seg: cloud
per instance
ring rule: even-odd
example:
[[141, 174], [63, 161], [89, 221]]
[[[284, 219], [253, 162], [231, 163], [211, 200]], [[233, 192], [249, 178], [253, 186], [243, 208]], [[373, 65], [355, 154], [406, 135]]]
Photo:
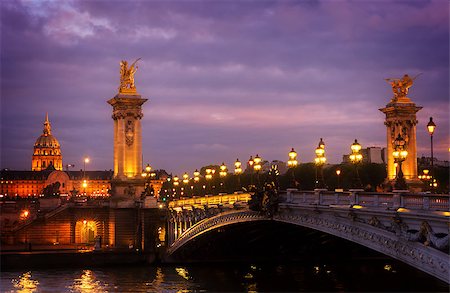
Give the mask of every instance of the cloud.
[[439, 124], [436, 140], [437, 157], [448, 157], [449, 109], [449, 18], [447, 1], [380, 2], [376, 1], [257, 1], [239, 2], [115, 1], [113, 5], [106, 1], [7, 1], [1, 5], [1, 82], [2, 166], [29, 169], [29, 150], [41, 130], [43, 115], [48, 111], [63, 148], [64, 159], [73, 164], [87, 152], [96, 157], [91, 168], [110, 169], [112, 165], [112, 125], [109, 105], [105, 102], [117, 93], [119, 61], [142, 57], [136, 77], [137, 90], [150, 101], [144, 105], [143, 132], [144, 157], [169, 170], [196, 169], [202, 164], [247, 157], [258, 152], [269, 159], [284, 159], [286, 150], [295, 145], [304, 161], [311, 159], [319, 138], [324, 136], [331, 162], [339, 162], [355, 137], [363, 144], [382, 146], [385, 142], [384, 116], [378, 110], [388, 102], [393, 93], [383, 78], [422, 73], [409, 92], [412, 100], [424, 108], [418, 113], [418, 149], [426, 153], [430, 141], [424, 125], [431, 115]]

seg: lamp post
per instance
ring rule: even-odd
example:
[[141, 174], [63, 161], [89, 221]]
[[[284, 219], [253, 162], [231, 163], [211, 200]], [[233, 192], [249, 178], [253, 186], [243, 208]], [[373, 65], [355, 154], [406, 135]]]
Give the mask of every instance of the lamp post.
[[354, 166], [355, 170], [355, 174], [352, 187], [355, 189], [361, 189], [362, 187], [361, 179], [360, 179], [358, 167], [359, 163], [361, 162], [363, 157], [361, 153], [360, 154], [361, 146], [357, 141], [357, 139], [356, 138], [354, 142], [351, 146], [351, 150], [352, 152], [349, 157], [351, 162]]
[[[194, 176], [194, 183], [195, 187], [197, 187], [198, 184], [200, 180], [200, 172], [196, 169], [193, 174]], [[197, 189], [198, 192], [198, 189], [199, 188], [194, 188], [194, 193], [195, 193]]]
[[316, 189], [321, 189], [326, 187], [324, 183], [323, 172], [323, 165], [324, 165], [326, 161], [325, 152], [325, 145], [322, 138], [321, 137], [318, 146], [315, 150], [316, 158], [315, 157], [316, 173], [316, 178], [315, 185]]
[[188, 190], [189, 176], [187, 172], [186, 171], [183, 175], [183, 179], [182, 181], [184, 185], [184, 189], [186, 193], [186, 195], [188, 195], [188, 191], [186, 190]]
[[242, 173], [241, 163], [238, 158], [235, 162], [234, 165], [235, 167], [234, 172], [237, 178], [237, 190], [240, 190], [241, 188], [240, 178], [240, 174]]
[[219, 168], [220, 169], [219, 173], [221, 180], [222, 178], [221, 185], [222, 189], [221, 191], [227, 190], [225, 188], [225, 178], [227, 175], [227, 168], [223, 161]]
[[206, 192], [212, 191], [211, 190], [210, 182], [212, 179], [212, 169], [210, 168], [208, 168], [204, 171], [206, 172], [205, 177], [206, 180], [208, 184], [207, 183], [208, 189]]
[[399, 190], [406, 190], [407, 186], [403, 175], [402, 167], [402, 163], [406, 158], [408, 154], [407, 150], [406, 149], [406, 143], [403, 137], [399, 134], [397, 138], [394, 141], [394, 150], [392, 154], [394, 158], [394, 160], [398, 165], [398, 169], [396, 177], [395, 188]]
[[261, 164], [262, 158], [257, 154], [254, 159], [254, 163], [253, 167], [256, 172], [257, 178], [257, 185], [259, 188], [260, 184], [259, 172], [262, 168]]
[[336, 170], [337, 180], [337, 189], [340, 189], [340, 178], [341, 170], [339, 169]]
[[434, 165], [433, 146], [433, 136], [436, 126], [437, 125], [433, 122], [433, 118], [431, 117], [430, 116], [430, 120], [427, 125], [427, 129], [430, 135], [431, 153], [431, 173], [432, 183], [431, 190], [434, 191], [434, 176], [435, 178], [434, 169]]
[[85, 157], [83, 160], [84, 164], [83, 173], [83, 185], [82, 183], [84, 190], [84, 195], [86, 195], [87, 180], [86, 177], [86, 164], [90, 162], [90, 158], [89, 157]]
[[250, 170], [250, 185], [253, 185], [253, 174], [254, 168], [253, 170], [254, 160], [252, 156], [250, 156], [248, 163]]
[[154, 191], [152, 187], [151, 186], [151, 181], [156, 175], [156, 173], [152, 172], [151, 173], [152, 168], [148, 163], [142, 172], [141, 175], [145, 179], [145, 187], [143, 192], [142, 193], [143, 196], [154, 196]]
[[[177, 194], [177, 188], [179, 185], [179, 178], [176, 174], [173, 178], [173, 182], [174, 190], [175, 194]], [[179, 199], [179, 196], [178, 197]]]
[[293, 147], [290, 152], [288, 154], [289, 159], [287, 163], [288, 167], [291, 171], [292, 177], [292, 188], [296, 188], [295, 172], [295, 168], [296, 168], [298, 164], [297, 157], [297, 151], [296, 153]]

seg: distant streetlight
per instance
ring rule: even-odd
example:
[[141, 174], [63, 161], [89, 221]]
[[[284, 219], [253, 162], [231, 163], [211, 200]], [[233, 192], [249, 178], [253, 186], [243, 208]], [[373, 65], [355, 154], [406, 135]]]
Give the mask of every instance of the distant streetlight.
[[353, 188], [358, 189], [362, 188], [362, 185], [361, 180], [359, 174], [358, 166], [360, 162], [361, 162], [363, 157], [361, 153], [360, 154], [361, 146], [358, 142], [356, 138], [354, 142], [351, 146], [351, 150], [352, 152], [349, 157], [352, 164], [354, 165], [355, 169], [355, 176], [353, 182]]
[[292, 188], [296, 188], [295, 172], [295, 168], [296, 168], [298, 164], [297, 157], [297, 151], [296, 153], [293, 147], [290, 152], [288, 154], [289, 159], [287, 163], [288, 164], [288, 168], [291, 170], [292, 178]]
[[341, 170], [339, 169], [336, 170], [337, 180], [337, 188], [340, 189], [340, 178]]
[[259, 187], [260, 183], [259, 172], [262, 168], [261, 164], [262, 160], [262, 158], [257, 154], [254, 159], [254, 163], [253, 168], [256, 172], [257, 180], [257, 184]]
[[144, 190], [142, 193], [143, 196], [154, 196], [154, 191], [151, 184], [151, 180], [156, 176], [156, 173], [152, 172], [152, 168], [148, 163], [142, 172], [141, 175], [145, 180], [145, 185]]
[[316, 188], [326, 188], [324, 181], [323, 174], [323, 166], [326, 162], [325, 151], [325, 145], [322, 138], [321, 137], [318, 146], [315, 150], [316, 158], [315, 157], [316, 173], [316, 180], [315, 184]]
[[86, 170], [86, 164], [90, 162], [90, 158], [88, 157], [86, 157], [83, 159], [84, 163], [83, 173], [83, 177], [85, 180]]
[[187, 172], [186, 171], [183, 175], [183, 179], [182, 181], [184, 185], [184, 189], [186, 192], [186, 196], [188, 196], [189, 195], [188, 190], [189, 176]]
[[242, 169], [241, 167], [242, 163], [238, 160], [240, 159], [236, 159], [235, 163], [234, 164], [235, 168], [234, 170], [234, 174], [235, 174], [237, 178], [237, 182], [238, 190], [242, 189], [241, 188], [240, 177], [241, 172], [242, 174]]
[[[199, 180], [200, 182], [200, 172], [196, 169], [193, 174], [194, 176], [194, 183], [195, 187], [196, 187], [197, 187]], [[195, 193], [195, 190], [196, 189], [198, 188], [193, 189]]]
[[211, 186], [210, 181], [212, 180], [213, 176], [212, 169], [210, 168], [208, 168], [204, 171], [206, 172], [205, 177], [205, 178], [207, 181], [208, 190], [205, 192], [212, 192], [211, 190]]
[[[430, 120], [427, 125], [427, 129], [430, 135], [431, 151], [431, 171], [432, 183], [434, 182], [434, 176], [435, 178], [434, 169], [434, 163], [433, 144], [433, 136], [436, 126], [437, 125], [433, 122], [433, 118], [431, 117], [430, 116]], [[434, 191], [434, 184], [432, 184], [431, 188], [432, 191]]]
[[221, 185], [223, 188], [222, 192], [223, 190], [227, 190], [225, 188], [225, 177], [227, 176], [227, 172], [228, 170], [225, 164], [224, 163], [223, 161], [219, 168], [219, 174], [222, 179]]
[[396, 177], [395, 188], [401, 190], [406, 190], [407, 186], [403, 175], [402, 167], [402, 163], [406, 158], [408, 154], [407, 150], [406, 149], [406, 143], [403, 137], [399, 134], [398, 133], [398, 137], [394, 140], [394, 150], [392, 154], [394, 158], [395, 163], [399, 164], [398, 165], [398, 169]]
[[173, 181], [173, 192], [174, 192], [173, 196], [174, 198], [176, 194], [177, 196], [177, 188], [179, 185], [179, 178], [176, 174], [173, 178], [172, 183]]
[[248, 165], [250, 169], [250, 185], [253, 185], [253, 173], [254, 169], [253, 171], [254, 160], [252, 156], [251, 155], [248, 161]]

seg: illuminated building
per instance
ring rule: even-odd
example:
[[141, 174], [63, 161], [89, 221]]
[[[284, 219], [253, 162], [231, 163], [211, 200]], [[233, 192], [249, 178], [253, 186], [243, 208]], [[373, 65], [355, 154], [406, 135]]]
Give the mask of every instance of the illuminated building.
[[36, 141], [34, 145], [34, 149], [32, 159], [32, 171], [39, 171], [47, 169], [51, 165], [57, 170], [62, 170], [62, 155], [59, 142], [51, 133], [51, 125], [47, 113], [44, 123], [43, 133]]

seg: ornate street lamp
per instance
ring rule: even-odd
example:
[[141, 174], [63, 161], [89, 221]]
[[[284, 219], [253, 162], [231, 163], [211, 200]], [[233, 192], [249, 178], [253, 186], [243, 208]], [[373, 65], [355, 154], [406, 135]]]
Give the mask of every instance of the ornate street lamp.
[[318, 146], [315, 150], [316, 158], [315, 157], [316, 173], [316, 179], [315, 184], [316, 188], [326, 188], [323, 177], [323, 166], [326, 162], [325, 151], [325, 145], [322, 138], [321, 137]]
[[361, 179], [360, 179], [358, 167], [359, 163], [362, 161], [363, 157], [361, 153], [360, 154], [361, 146], [357, 141], [357, 139], [356, 138], [354, 142], [351, 146], [351, 150], [352, 152], [349, 157], [352, 164], [354, 165], [355, 169], [355, 176], [353, 182], [353, 188], [356, 189], [361, 189], [362, 187]]
[[238, 160], [240, 159], [236, 159], [235, 164], [234, 162], [235, 170], [234, 168], [234, 173], [237, 177], [237, 182], [238, 190], [242, 189], [241, 188], [240, 177], [241, 172], [242, 174], [242, 167], [241, 169], [242, 163]]
[[252, 156], [250, 156], [248, 163], [248, 165], [250, 169], [250, 185], [253, 185], [253, 173], [254, 169], [253, 168], [254, 164], [254, 160]]
[[[193, 178], [194, 182], [194, 186], [197, 187], [198, 184], [200, 180], [200, 172], [196, 169], [193, 174], [194, 176]], [[194, 192], [196, 191], [195, 189], [199, 190], [198, 189], [198, 188], [194, 188]]]
[[288, 167], [291, 171], [292, 177], [292, 188], [296, 188], [295, 172], [295, 168], [296, 168], [298, 164], [297, 157], [297, 151], [296, 153], [293, 147], [290, 152], [288, 154], [289, 159], [287, 163]]
[[262, 168], [261, 164], [260, 163], [262, 162], [262, 158], [257, 154], [254, 159], [254, 163], [253, 168], [256, 172], [257, 178], [257, 183], [258, 187], [260, 185], [259, 172]]
[[[434, 169], [434, 164], [433, 145], [433, 136], [436, 126], [437, 125], [433, 122], [433, 118], [431, 117], [430, 116], [430, 120], [427, 125], [427, 129], [430, 135], [431, 151], [431, 173], [430, 175], [433, 180], [432, 179], [432, 183], [434, 182], [434, 176], [435, 178]], [[434, 184], [432, 184], [431, 188], [432, 191], [434, 191]]]
[[189, 176], [187, 172], [186, 171], [183, 175], [183, 179], [182, 181], [184, 185], [184, 191], [186, 192], [186, 196], [190, 195], [188, 194], [188, 190]]
[[394, 141], [394, 150], [392, 154], [394, 158], [395, 163], [399, 164], [398, 165], [398, 171], [396, 177], [395, 188], [399, 190], [406, 190], [407, 186], [403, 175], [402, 166], [402, 162], [405, 161], [406, 157], [407, 157], [408, 153], [406, 149], [406, 143], [402, 136], [399, 134], [397, 138]]
[[152, 168], [148, 163], [142, 172], [141, 175], [145, 180], [145, 187], [143, 193], [142, 191], [142, 196], [154, 196], [154, 191], [152, 187], [151, 186], [151, 181], [156, 175], [156, 173], [152, 172], [151, 173]]
[[208, 188], [207, 192], [210, 192], [211, 190], [210, 181], [211, 181], [213, 177], [213, 173], [211, 172], [214, 171], [210, 168], [208, 168], [204, 171], [206, 172], [205, 177], [205, 178], [207, 182]]
[[222, 191], [225, 190], [225, 177], [227, 176], [227, 172], [228, 170], [225, 164], [224, 163], [223, 161], [219, 168], [220, 171], [219, 172], [220, 178], [222, 178], [222, 182], [220, 183], [222, 187]]
[[[177, 186], [178, 188], [180, 181], [179, 183], [179, 178], [176, 174], [173, 178], [173, 184], [174, 188], [173, 190], [175, 194], [173, 195], [177, 195]], [[179, 196], [178, 197], [179, 199]]]

